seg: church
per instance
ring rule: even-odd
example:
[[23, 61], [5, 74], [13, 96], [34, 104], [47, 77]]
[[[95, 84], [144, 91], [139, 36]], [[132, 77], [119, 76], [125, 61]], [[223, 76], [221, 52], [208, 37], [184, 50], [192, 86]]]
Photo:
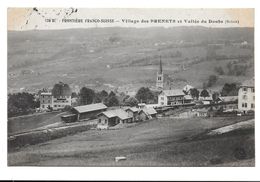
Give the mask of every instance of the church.
[[[165, 80], [164, 81], [165, 77], [163, 73], [161, 57], [160, 56], [160, 61], [159, 70], [157, 73], [156, 85], [156, 89], [160, 92], [158, 96], [158, 105], [161, 106], [173, 106], [188, 105], [192, 103], [193, 101], [192, 97], [190, 95], [186, 95], [181, 89], [171, 89], [171, 80]], [[168, 84], [164, 84], [164, 82], [166, 83]], [[168, 78], [167, 76], [166, 79]]]

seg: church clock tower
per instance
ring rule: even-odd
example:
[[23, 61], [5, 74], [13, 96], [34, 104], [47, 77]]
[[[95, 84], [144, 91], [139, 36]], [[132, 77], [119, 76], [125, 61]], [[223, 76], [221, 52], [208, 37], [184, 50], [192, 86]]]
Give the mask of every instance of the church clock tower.
[[160, 57], [160, 63], [159, 72], [157, 72], [157, 73], [156, 88], [160, 90], [163, 90], [163, 73], [162, 66], [161, 55]]

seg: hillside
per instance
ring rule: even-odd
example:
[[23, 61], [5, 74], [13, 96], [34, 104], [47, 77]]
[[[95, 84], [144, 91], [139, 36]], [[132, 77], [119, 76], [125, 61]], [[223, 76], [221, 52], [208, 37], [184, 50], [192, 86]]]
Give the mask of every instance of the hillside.
[[[116, 28], [102, 28], [80, 29], [23, 31], [24, 32], [8, 31], [8, 92], [29, 91], [36, 91], [44, 87], [50, 88], [59, 81], [67, 83], [76, 91], [83, 86], [85, 86], [96, 89], [110, 89], [129, 90], [138, 88], [142, 86], [154, 86], [157, 72], [160, 54], [163, 62], [164, 73], [171, 79], [173, 87], [181, 87], [187, 83], [201, 88], [203, 82], [212, 74], [216, 74], [213, 67], [222, 65], [224, 69], [228, 62], [240, 61], [240, 64], [248, 64], [249, 66], [245, 75], [240, 76], [232, 75], [225, 75], [221, 76], [214, 87], [218, 88], [226, 82], [240, 82], [254, 76], [253, 65], [254, 28], [215, 28], [193, 27], [159, 28]], [[228, 58], [217, 60], [208, 60], [209, 50], [209, 44], [217, 45], [224, 44], [216, 49], [217, 56], [228, 55]], [[245, 40], [249, 46], [240, 46]], [[240, 56], [244, 57], [241, 63]]]

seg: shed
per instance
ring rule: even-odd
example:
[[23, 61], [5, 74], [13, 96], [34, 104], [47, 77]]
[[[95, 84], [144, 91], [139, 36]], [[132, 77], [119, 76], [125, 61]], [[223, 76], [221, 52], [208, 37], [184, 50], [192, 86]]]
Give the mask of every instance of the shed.
[[128, 113], [122, 109], [113, 109], [115, 110], [110, 110], [103, 112], [99, 114], [98, 115], [98, 124], [102, 125], [113, 126], [114, 126], [120, 123], [128, 123], [132, 122], [132, 117], [128, 115]]
[[144, 120], [151, 119], [156, 117], [157, 111], [153, 108], [152, 107], [150, 108], [145, 107], [144, 109], [143, 107], [143, 109], [139, 111], [138, 116], [139, 114], [139, 120], [143, 120], [142, 121]]
[[73, 108], [72, 111], [73, 114], [77, 114], [77, 119], [79, 120], [83, 120], [87, 119], [96, 118], [97, 115], [102, 112], [106, 111], [107, 107], [108, 106], [106, 106], [102, 103], [98, 103], [94, 104], [90, 104], [88, 105], [78, 106]]
[[127, 108], [125, 111], [129, 114], [128, 115], [133, 118], [133, 121], [136, 121], [138, 118], [138, 113], [139, 109], [135, 107], [129, 107], [131, 108]]
[[77, 120], [77, 115], [75, 114], [69, 114], [61, 116], [61, 120], [67, 123], [74, 122]]

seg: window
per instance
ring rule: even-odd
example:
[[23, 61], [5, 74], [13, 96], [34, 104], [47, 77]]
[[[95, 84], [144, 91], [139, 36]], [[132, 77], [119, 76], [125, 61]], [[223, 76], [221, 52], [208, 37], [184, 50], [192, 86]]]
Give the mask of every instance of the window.
[[245, 107], [246, 109], [247, 107], [247, 103], [244, 103]]
[[164, 97], [161, 97], [161, 100], [164, 100]]
[[253, 87], [252, 90], [253, 94], [255, 91], [255, 89]]
[[244, 86], [243, 91], [245, 91], [246, 93], [247, 89], [246, 86], [245, 88]]
[[242, 103], [242, 107], [244, 107], [244, 103]]
[[254, 108], [254, 104], [252, 102], [251, 107], [252, 108]]
[[243, 95], [243, 99], [246, 100], [247, 100], [247, 95]]
[[98, 122], [101, 123], [101, 119], [99, 119]]
[[42, 105], [42, 108], [44, 108], [44, 105]]
[[164, 105], [164, 102], [161, 102], [161, 105]]
[[255, 96], [253, 96], [253, 100], [255, 100]]
[[161, 77], [158, 77], [159, 82], [161, 79]]

